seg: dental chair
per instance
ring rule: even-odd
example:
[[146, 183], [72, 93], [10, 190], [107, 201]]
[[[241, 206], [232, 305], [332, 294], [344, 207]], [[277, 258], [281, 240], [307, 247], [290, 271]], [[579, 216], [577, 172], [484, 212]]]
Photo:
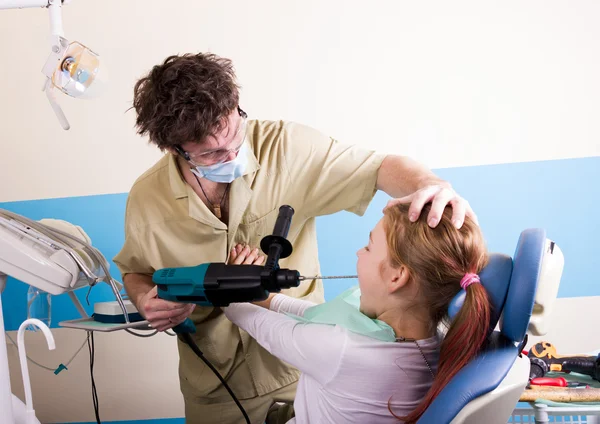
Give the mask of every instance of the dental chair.
[[[529, 358], [521, 353], [527, 342], [527, 331], [537, 336], [546, 334], [548, 317], [557, 294], [564, 263], [562, 252], [554, 242], [547, 239], [544, 229], [527, 229], [520, 234], [514, 258], [500, 254], [491, 254], [489, 263], [480, 274], [480, 278], [489, 295], [492, 305], [490, 328], [487, 347], [457, 374], [435, 399], [419, 420], [418, 424], [473, 424], [477, 423], [494, 424], [506, 424], [529, 380], [530, 364]], [[462, 306], [466, 293], [462, 291], [453, 300], [448, 310], [452, 318]]]

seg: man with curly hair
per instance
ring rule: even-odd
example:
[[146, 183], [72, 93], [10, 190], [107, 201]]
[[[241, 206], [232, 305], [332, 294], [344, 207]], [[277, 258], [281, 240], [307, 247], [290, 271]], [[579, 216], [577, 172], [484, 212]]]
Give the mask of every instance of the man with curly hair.
[[[228, 262], [233, 248], [235, 257], [244, 257], [244, 263], [260, 263], [257, 247], [261, 239], [272, 231], [280, 205], [289, 204], [296, 210], [288, 236], [294, 247], [294, 254], [280, 263], [282, 267], [299, 270], [303, 275], [319, 275], [319, 266], [315, 218], [343, 210], [362, 216], [377, 190], [382, 190], [393, 198], [390, 202], [410, 203], [411, 221], [417, 220], [425, 203], [432, 202], [428, 223], [436, 227], [447, 203], [453, 206], [453, 223], [460, 228], [466, 215], [476, 218], [468, 203], [454, 191], [450, 185], [419, 164], [405, 157], [381, 154], [362, 148], [341, 143], [309, 127], [292, 122], [250, 120], [239, 104], [239, 91], [232, 62], [212, 54], [183, 54], [169, 57], [137, 82], [134, 89], [137, 132], [167, 154], [136, 180], [129, 194], [126, 211], [125, 244], [114, 260], [121, 272], [127, 293], [141, 314], [160, 332], [172, 328], [191, 316], [197, 328], [195, 342], [225, 379], [254, 423], [288, 421], [290, 408], [275, 410], [276, 402], [293, 403], [299, 371], [271, 355], [246, 333], [228, 321], [220, 309], [169, 302], [158, 298], [152, 275], [155, 270], [167, 267], [183, 267], [212, 262]], [[221, 383], [185, 343], [179, 341], [179, 378], [185, 404], [186, 423], [241, 423], [240, 412]], [[319, 303], [324, 301], [322, 281], [312, 280], [284, 292], [289, 295]]]

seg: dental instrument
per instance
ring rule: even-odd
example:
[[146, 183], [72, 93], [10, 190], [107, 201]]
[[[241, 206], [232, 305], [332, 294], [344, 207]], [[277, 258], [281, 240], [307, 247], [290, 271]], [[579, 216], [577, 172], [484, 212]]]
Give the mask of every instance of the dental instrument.
[[[12, 395], [10, 383], [2, 307], [2, 295], [8, 275], [53, 296], [67, 293], [83, 318], [59, 323], [63, 327], [77, 328], [95, 331], [113, 331], [125, 328], [147, 328], [147, 321], [131, 322], [125, 302], [119, 293], [123, 285], [111, 277], [108, 262], [100, 252], [90, 244], [91, 240], [81, 231], [73, 229], [72, 233], [63, 230], [76, 227], [64, 221], [46, 219], [39, 222], [0, 208], [0, 423], [23, 423], [22, 419], [23, 403]], [[121, 324], [111, 324], [93, 323], [93, 318], [89, 317], [80, 302], [74, 291], [86, 287], [92, 288], [101, 281], [109, 285], [124, 316], [126, 322]], [[44, 326], [36, 322], [37, 326], [44, 331]], [[23, 380], [30, 380], [24, 373]], [[24, 324], [32, 322], [27, 320]]]
[[26, 328], [33, 326], [38, 327], [43, 333], [47, 342], [49, 350], [55, 350], [55, 340], [50, 330], [46, 324], [37, 319], [26, 319], [20, 326], [18, 332], [18, 347], [20, 363], [21, 368], [26, 401], [25, 422], [27, 424], [35, 424], [39, 423], [35, 415], [35, 412], [33, 407], [32, 394], [29, 376], [25, 343], [24, 339]]

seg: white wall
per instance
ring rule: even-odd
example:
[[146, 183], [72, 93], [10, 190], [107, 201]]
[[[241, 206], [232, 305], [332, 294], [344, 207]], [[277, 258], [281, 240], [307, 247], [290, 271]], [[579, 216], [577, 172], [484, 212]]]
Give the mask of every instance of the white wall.
[[60, 128], [40, 88], [43, 80], [40, 70], [48, 54], [48, 13], [43, 9], [0, 11], [0, 25], [2, 121], [0, 139], [7, 150], [0, 158], [0, 181], [30, 181], [2, 187], [0, 201], [120, 192], [127, 191], [136, 177], [158, 158], [158, 152], [136, 136], [133, 130], [134, 114], [130, 108], [134, 81], [171, 53], [211, 51], [234, 59], [243, 88], [242, 103], [252, 117], [292, 119], [313, 125], [342, 140], [369, 145], [385, 151], [408, 154], [435, 168], [442, 167], [600, 155], [600, 108], [600, 56], [596, 53], [600, 38], [600, 3], [594, 0], [581, 1], [427, 2], [315, 0], [290, 2], [272, 0], [242, 1], [206, 1], [106, 0], [101, 2], [76, 0], [64, 8], [65, 37], [78, 40], [98, 52], [110, 74], [110, 88], [103, 98], [90, 102], [61, 97], [60, 101], [73, 127], [68, 133]]
[[[549, 320], [548, 333], [542, 336], [530, 336], [525, 349], [529, 349], [534, 345], [542, 341], [548, 341], [555, 345], [558, 353], [564, 355], [580, 355], [600, 351], [600, 329], [596, 326], [600, 319], [600, 296], [593, 297], [559, 298], [554, 305]], [[585, 312], [585, 318], [582, 317]]]
[[[111, 333], [94, 333], [95, 358], [94, 369], [94, 378], [99, 401], [99, 414], [102, 422], [184, 417], [183, 399], [180, 394], [177, 368], [178, 356], [175, 338], [162, 333], [153, 337], [139, 338], [122, 331]], [[86, 345], [67, 368], [57, 375], [32, 363], [28, 364], [32, 389], [32, 399], [37, 418], [43, 423], [96, 422], [92, 400], [89, 351]], [[25, 339], [29, 358], [46, 367], [55, 368], [61, 363], [66, 364], [86, 340], [85, 331], [60, 328], [52, 330], [56, 344], [55, 351], [49, 351], [43, 334], [27, 332]], [[12, 392], [25, 402], [17, 348], [7, 339]], [[16, 342], [18, 333], [10, 331], [10, 337]]]
[[[134, 81], [170, 54], [209, 51], [234, 59], [242, 89], [242, 105], [253, 118], [296, 120], [314, 126], [339, 139], [413, 157], [434, 168], [592, 156], [600, 155], [600, 54], [600, 2], [589, 0], [574, 2], [550, 0], [489, 2], [475, 1], [432, 1], [428, 2], [315, 0], [284, 2], [273, 0], [240, 1], [75, 0], [63, 9], [65, 37], [82, 42], [99, 53], [110, 74], [110, 87], [101, 99], [82, 102], [60, 95], [58, 99], [73, 127], [67, 133], [60, 128], [41, 89], [43, 77], [40, 71], [49, 51], [47, 10], [0, 10], [0, 201], [6, 201], [127, 192], [135, 179], [161, 155], [134, 133], [134, 112], [130, 110]], [[177, 357], [174, 340], [165, 335], [141, 340], [122, 332], [97, 336], [96, 375], [103, 421], [183, 416], [176, 371]], [[31, 365], [35, 405], [41, 419], [48, 422], [93, 421], [87, 353], [84, 349], [66, 372], [56, 376]], [[49, 365], [67, 360], [83, 340], [83, 332], [56, 329], [57, 351], [49, 354], [36, 335], [27, 335], [32, 358]], [[562, 332], [558, 337], [578, 352], [597, 349], [596, 340]], [[564, 312], [580, 310], [570, 299], [560, 299], [561, 321], [578, 319]], [[11, 347], [12, 385], [20, 395], [17, 360]], [[57, 390], [56, 382], [67, 383]], [[586, 322], [598, 322], [598, 315]], [[597, 298], [580, 302], [599, 302]]]

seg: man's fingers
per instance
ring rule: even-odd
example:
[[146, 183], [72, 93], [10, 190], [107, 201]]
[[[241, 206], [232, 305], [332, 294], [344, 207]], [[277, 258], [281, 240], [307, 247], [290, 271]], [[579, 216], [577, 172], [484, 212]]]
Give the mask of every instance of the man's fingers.
[[163, 318], [167, 318], [171, 316], [180, 314], [186, 308], [186, 304], [182, 303], [173, 302], [167, 301], [160, 299], [149, 299], [144, 305], [144, 315], [148, 320], [152, 319]]
[[158, 313], [146, 319], [151, 323], [152, 327], [160, 331], [164, 331], [177, 325], [182, 323], [187, 318], [191, 315], [196, 306], [195, 304], [181, 304], [185, 306], [181, 313], [177, 313], [177, 311], [172, 311], [168, 313], [169, 315], [165, 312]]
[[[443, 214], [445, 207], [453, 200], [458, 197], [453, 190], [442, 188], [434, 195], [430, 212], [427, 218], [428, 225], [433, 228], [435, 228], [439, 222]], [[461, 216], [456, 216], [456, 219], [460, 220], [462, 226], [462, 221], [464, 218], [464, 210]]]
[[473, 210], [472, 209], [468, 201], [466, 201], [466, 216], [467, 216], [473, 220], [476, 225], [479, 225], [479, 222], [477, 216]]
[[466, 211], [468, 206], [468, 202], [464, 199], [458, 196], [453, 200], [449, 203], [452, 205], [452, 223], [457, 229], [461, 228], [464, 222]]
[[192, 303], [188, 304], [184, 304], [187, 306], [181, 314], [182, 315], [188, 315], [192, 313], [196, 306], [196, 304]]
[[186, 309], [186, 313], [188, 316], [191, 315], [191, 314], [196, 307], [196, 304], [188, 304], [188, 308]]
[[265, 261], [264, 256], [262, 256], [259, 248], [252, 249], [247, 245], [237, 244], [232, 250], [230, 256], [229, 263], [237, 265], [245, 264], [252, 265], [260, 265]]
[[411, 202], [415, 194], [415, 193], [408, 195], [401, 198], [398, 198], [389, 200], [383, 210], [384, 211], [390, 207], [396, 205], [396, 204], [409, 203]]
[[178, 316], [185, 310], [179, 311], [180, 310], [176, 311], [163, 311], [153, 312], [147, 313], [146, 319], [150, 320], [149, 321], [168, 320], [169, 318], [173, 319], [173, 317]]
[[176, 324], [179, 324], [189, 317], [193, 310], [196, 305], [194, 304], [190, 304], [191, 308], [188, 307], [184, 312], [176, 316], [170, 317], [170, 321]]
[[233, 264], [238, 265], [242, 264], [244, 261], [246, 257], [246, 250], [245, 248], [240, 251], [232, 262]]
[[255, 259], [259, 249], [254, 249], [256, 252], [250, 250], [250, 247], [246, 245], [242, 247], [239, 244], [235, 249], [240, 252], [238, 254], [233, 261], [229, 261], [233, 264], [239, 265], [242, 264], [251, 264], [254, 259]]
[[156, 298], [158, 299], [152, 299], [147, 303], [151, 305], [152, 310], [157, 311], [173, 311], [180, 310], [185, 308], [187, 304], [186, 303], [176, 302], [169, 301]]
[[252, 265], [257, 258], [258, 254], [259, 253], [258, 248], [256, 248], [254, 249], [248, 253], [244, 262], [244, 264]]
[[154, 286], [144, 297], [142, 302], [140, 306], [142, 310], [140, 312], [146, 319], [150, 319], [149, 317], [155, 316], [156, 313], [161, 312], [165, 312], [181, 310], [185, 307], [182, 303], [168, 301], [158, 298], [157, 290], [157, 286]]
[[395, 205], [410, 203], [408, 214], [410, 222], [415, 222], [421, 214], [425, 204], [431, 202], [431, 209], [427, 217], [427, 222], [430, 227], [434, 228], [438, 225], [441, 218], [447, 205], [452, 205], [452, 223], [458, 229], [462, 227], [466, 216], [470, 217], [478, 226], [478, 219], [468, 202], [457, 194], [452, 188], [444, 185], [432, 185], [423, 188], [407, 196], [395, 199], [391, 199], [383, 210]]
[[440, 190], [440, 186], [432, 186], [419, 191], [415, 193], [409, 208], [409, 220], [413, 222], [417, 221], [425, 204], [429, 202], [436, 194]]
[[152, 312], [148, 313], [146, 318], [151, 322], [155, 321], [168, 320], [174, 321], [178, 320], [183, 321], [183, 317], [187, 317], [191, 314], [194, 309], [196, 305], [194, 304], [183, 304], [182, 302], [183, 307], [182, 309], [167, 311], [162, 311]]

